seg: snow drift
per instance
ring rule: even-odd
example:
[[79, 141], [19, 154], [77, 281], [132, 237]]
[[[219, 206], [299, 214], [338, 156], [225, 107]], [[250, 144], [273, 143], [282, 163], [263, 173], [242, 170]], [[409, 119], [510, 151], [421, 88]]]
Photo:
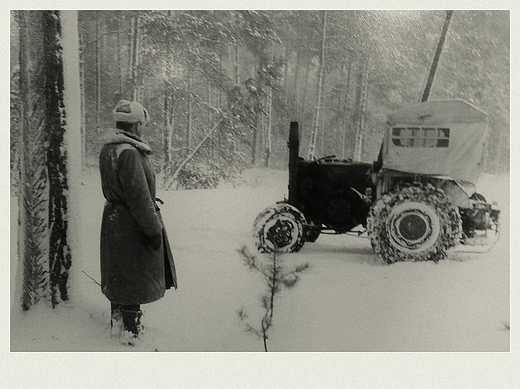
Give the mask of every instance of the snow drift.
[[[432, 262], [383, 264], [373, 252], [367, 239], [343, 235], [323, 235], [314, 243], [307, 243], [299, 253], [284, 255], [284, 261], [292, 266], [305, 263], [310, 265], [295, 288], [283, 292], [276, 302], [273, 326], [270, 332], [269, 351], [509, 351], [510, 326], [509, 199], [509, 176], [487, 176], [479, 184], [479, 191], [491, 201], [496, 200], [502, 207], [502, 235], [496, 246], [487, 254], [452, 253], [448, 258], [436, 264]], [[236, 313], [243, 307], [253, 322], [263, 316], [259, 298], [265, 287], [259, 277], [247, 269], [238, 250], [244, 244], [250, 244], [251, 225], [256, 215], [265, 207], [283, 199], [287, 192], [287, 172], [270, 170], [247, 171], [241, 187], [223, 186], [215, 190], [159, 191], [158, 196], [165, 201], [161, 211], [170, 236], [178, 274], [179, 290], [167, 292], [166, 296], [157, 302], [143, 306], [145, 333], [142, 343], [132, 349], [121, 345], [109, 335], [109, 303], [94, 280], [99, 280], [99, 235], [103, 201], [97, 172], [84, 172], [81, 203], [83, 248], [77, 287], [79, 291], [72, 301], [53, 310], [42, 305], [23, 314], [13, 296], [13, 281], [11, 285], [11, 351], [263, 351], [262, 341], [246, 331]], [[16, 199], [11, 200], [11, 280], [16, 273]]]

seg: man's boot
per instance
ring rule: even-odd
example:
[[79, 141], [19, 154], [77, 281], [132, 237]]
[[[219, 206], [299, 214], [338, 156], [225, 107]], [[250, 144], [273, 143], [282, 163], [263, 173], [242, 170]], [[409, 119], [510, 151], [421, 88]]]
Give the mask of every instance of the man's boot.
[[111, 303], [111, 336], [114, 338], [120, 338], [123, 330], [123, 318], [122, 313], [121, 306], [113, 303]]
[[123, 324], [123, 330], [122, 339], [125, 344], [131, 345], [135, 345], [137, 340], [141, 338], [143, 331], [143, 327], [141, 323], [142, 316], [143, 314], [141, 310], [139, 304], [135, 306], [123, 306], [121, 310], [122, 314]]

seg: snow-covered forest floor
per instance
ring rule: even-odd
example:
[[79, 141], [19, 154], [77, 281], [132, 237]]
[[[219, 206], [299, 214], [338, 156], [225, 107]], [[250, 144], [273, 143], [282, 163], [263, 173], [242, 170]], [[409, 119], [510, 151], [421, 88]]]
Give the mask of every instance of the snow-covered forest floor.
[[[259, 297], [265, 288], [259, 275], [248, 270], [238, 250], [244, 243], [250, 244], [250, 229], [255, 216], [265, 207], [285, 197], [287, 190], [287, 171], [255, 170], [247, 172], [244, 184], [238, 187], [221, 187], [215, 190], [159, 191], [158, 196], [163, 199], [162, 214], [169, 233], [178, 273], [179, 289], [168, 291], [163, 299], [143, 306], [146, 333], [141, 344], [132, 348], [123, 346], [111, 338], [109, 332], [109, 305], [99, 288], [85, 273], [99, 281], [99, 233], [103, 202], [98, 173], [95, 168], [83, 175], [82, 206], [82, 235], [83, 241], [81, 270], [74, 273], [77, 293], [72, 302], [52, 310], [42, 306], [22, 314], [13, 298], [16, 263], [16, 198], [11, 199], [11, 320], [10, 351], [263, 351], [263, 341], [246, 331], [236, 312], [241, 308], [248, 312], [250, 323], [257, 326], [263, 313]], [[502, 209], [502, 234], [496, 246], [487, 254], [452, 253], [448, 259], [439, 262], [382, 264], [373, 252], [367, 239], [341, 235], [323, 235], [314, 243], [306, 243], [299, 253], [283, 255], [283, 261], [289, 266], [306, 263], [310, 266], [294, 289], [284, 291], [275, 303], [274, 322], [268, 341], [269, 351], [465, 351], [510, 351], [509, 176], [484, 175], [478, 190], [489, 199], [498, 201]]]

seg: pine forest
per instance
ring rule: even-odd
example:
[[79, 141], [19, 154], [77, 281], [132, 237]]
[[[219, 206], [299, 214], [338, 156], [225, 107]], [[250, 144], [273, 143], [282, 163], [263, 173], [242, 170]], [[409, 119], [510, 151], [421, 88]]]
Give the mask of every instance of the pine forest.
[[[82, 157], [83, 166], [90, 168], [97, 164], [101, 136], [106, 128], [113, 126], [111, 112], [116, 102], [122, 98], [141, 102], [151, 113], [146, 137], [153, 149], [159, 187], [166, 189], [212, 188], [222, 180], [233, 179], [246, 167], [286, 168], [288, 128], [291, 121], [300, 122], [302, 149], [309, 158], [333, 155], [341, 159], [372, 161], [376, 159], [385, 126], [385, 114], [404, 106], [419, 102], [445, 18], [446, 11], [203, 11], [172, 10], [168, 11], [78, 11], [80, 81]], [[509, 169], [509, 17], [507, 11], [463, 11], [454, 12], [429, 99], [461, 98], [474, 104], [489, 114], [490, 137], [487, 143], [485, 170], [494, 173]], [[17, 187], [19, 122], [20, 27], [12, 14], [11, 33], [11, 167], [13, 184]]]
[[[387, 383], [389, 375], [411, 365], [400, 360], [388, 360], [383, 352], [424, 353], [423, 381], [453, 382], [454, 365], [463, 367], [463, 385], [470, 387], [466, 366], [475, 366], [474, 386], [508, 376], [519, 363], [500, 359], [497, 368], [489, 369], [498, 352], [510, 352], [511, 257], [510, 252], [510, 10], [21, 10], [10, 10], [10, 224], [9, 246], [10, 350], [14, 358], [27, 352], [130, 351], [223, 353], [264, 351], [300, 353], [307, 366], [291, 356], [291, 361], [313, 376], [301, 384], [314, 385], [316, 364], [309, 352], [341, 352], [342, 361], [327, 364], [356, 382], [356, 375]], [[488, 353], [491, 361], [452, 363], [445, 352]], [[82, 374], [102, 380], [112, 377], [139, 384], [132, 375], [119, 374], [102, 360], [108, 374]], [[158, 375], [177, 383], [180, 377], [169, 356]], [[54, 369], [34, 377], [56, 380], [56, 367], [47, 360], [34, 366]], [[235, 360], [221, 372], [238, 379]], [[195, 375], [185, 375], [193, 387], [194, 377], [207, 380], [198, 363]], [[439, 369], [431, 370], [433, 351], [441, 351]], [[69, 383], [80, 382], [72, 369], [60, 369], [73, 375]], [[358, 358], [363, 351], [382, 360]], [[144, 380], [150, 379], [138, 369], [129, 369]], [[30, 377], [13, 372], [18, 381]], [[20, 359], [9, 366], [27, 366]], [[94, 365], [81, 363], [82, 372]], [[265, 378], [265, 369], [253, 369]]]

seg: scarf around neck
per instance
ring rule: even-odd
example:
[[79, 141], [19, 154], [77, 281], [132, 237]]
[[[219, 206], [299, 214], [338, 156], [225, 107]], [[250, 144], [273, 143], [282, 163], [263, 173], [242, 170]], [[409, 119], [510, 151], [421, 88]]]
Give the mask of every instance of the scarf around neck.
[[114, 129], [112, 128], [107, 130], [103, 137], [103, 144], [116, 144], [125, 143], [129, 144], [133, 146], [139, 150], [147, 154], [151, 154], [152, 150], [148, 144], [140, 137], [132, 133], [119, 129]]

